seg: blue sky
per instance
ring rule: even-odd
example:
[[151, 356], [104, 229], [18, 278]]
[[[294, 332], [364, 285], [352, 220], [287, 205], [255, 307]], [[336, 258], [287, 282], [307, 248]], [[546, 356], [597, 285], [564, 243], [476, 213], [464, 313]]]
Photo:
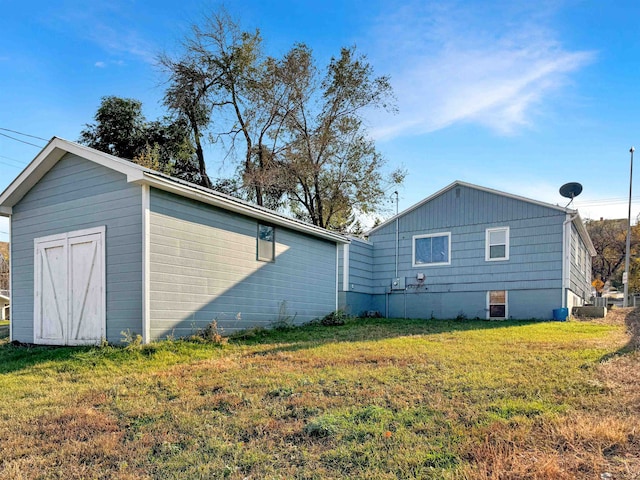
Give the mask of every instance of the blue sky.
[[[268, 54], [279, 55], [298, 41], [311, 46], [320, 64], [324, 64], [344, 46], [354, 45], [371, 60], [377, 74], [390, 75], [400, 109], [396, 115], [377, 112], [368, 117], [369, 129], [390, 167], [404, 166], [410, 174], [399, 192], [401, 211], [457, 179], [553, 203], [567, 204], [557, 191], [561, 184], [575, 180], [585, 187], [575, 204], [585, 218], [626, 218], [629, 181], [629, 147], [640, 144], [640, 2], [628, 1], [546, 1], [528, 2], [432, 1], [401, 2], [374, 0], [305, 2], [252, 0], [226, 3], [226, 8], [247, 29], [260, 28]], [[76, 141], [84, 124], [91, 122], [102, 96], [111, 95], [141, 99], [147, 119], [162, 115], [163, 76], [154, 62], [159, 52], [177, 53], [180, 41], [203, 15], [216, 9], [219, 2], [188, 0], [31, 1], [5, 0], [0, 18], [0, 127], [48, 139], [54, 135]], [[40, 149], [0, 135], [0, 191], [5, 188]], [[209, 150], [208, 167], [212, 176], [226, 173], [217, 153]], [[640, 185], [635, 181], [633, 217], [640, 213]], [[40, 145], [46, 142], [0, 130], [4, 134]], [[0, 240], [7, 240], [8, 222], [0, 218]]]

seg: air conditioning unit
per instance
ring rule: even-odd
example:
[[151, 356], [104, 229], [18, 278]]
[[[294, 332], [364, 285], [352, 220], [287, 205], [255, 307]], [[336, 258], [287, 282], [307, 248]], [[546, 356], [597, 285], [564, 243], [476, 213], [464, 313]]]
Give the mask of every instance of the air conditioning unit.
[[391, 290], [404, 290], [405, 288], [405, 278], [403, 277], [398, 277], [391, 280]]

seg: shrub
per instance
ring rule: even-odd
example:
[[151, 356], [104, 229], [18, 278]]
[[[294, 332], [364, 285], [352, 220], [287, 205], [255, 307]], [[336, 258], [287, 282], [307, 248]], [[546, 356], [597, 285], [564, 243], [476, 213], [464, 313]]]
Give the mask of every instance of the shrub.
[[141, 346], [143, 339], [141, 335], [131, 331], [129, 328], [125, 331], [121, 331], [122, 339], [122, 343], [125, 344], [127, 349], [135, 349]]
[[208, 324], [202, 329], [198, 330], [195, 334], [190, 337], [191, 340], [196, 341], [200, 341], [219, 345], [223, 345], [228, 342], [228, 338], [223, 336], [223, 329], [217, 325], [217, 320], [214, 320]]
[[320, 323], [325, 326], [337, 326], [344, 325], [346, 321], [351, 317], [342, 310], [338, 310], [333, 312], [332, 312], [321, 319]]

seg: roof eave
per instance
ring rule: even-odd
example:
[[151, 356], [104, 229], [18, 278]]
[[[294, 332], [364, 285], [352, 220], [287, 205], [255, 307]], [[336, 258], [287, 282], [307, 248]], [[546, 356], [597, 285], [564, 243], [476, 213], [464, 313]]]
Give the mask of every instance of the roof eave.
[[583, 240], [591, 256], [593, 257], [597, 255], [597, 252], [588, 232], [582, 220], [580, 215], [577, 210], [573, 212], [573, 223], [576, 227], [579, 234]]
[[349, 242], [348, 238], [340, 234], [288, 218], [273, 212], [246, 204], [225, 196], [199, 189], [167, 179], [161, 178], [157, 174], [144, 172], [139, 178], [132, 178], [132, 183], [144, 184], [191, 199], [273, 224], [322, 238], [329, 241], [343, 244]]
[[67, 153], [78, 155], [126, 175], [129, 180], [141, 176], [143, 172], [148, 170], [133, 163], [79, 144], [56, 137], [53, 137], [41, 151], [0, 195], [0, 214], [7, 216], [12, 214], [8, 210], [18, 203], [31, 188]]
[[11, 216], [12, 209], [41, 178], [67, 153], [77, 155], [125, 175], [129, 183], [146, 184], [231, 211], [239, 213], [277, 225], [283, 226], [337, 243], [349, 243], [348, 239], [343, 235], [292, 219], [242, 201], [210, 190], [196, 188], [189, 184], [170, 177], [164, 178], [162, 174], [128, 161], [64, 139], [53, 137], [34, 159], [0, 195], [0, 216]]

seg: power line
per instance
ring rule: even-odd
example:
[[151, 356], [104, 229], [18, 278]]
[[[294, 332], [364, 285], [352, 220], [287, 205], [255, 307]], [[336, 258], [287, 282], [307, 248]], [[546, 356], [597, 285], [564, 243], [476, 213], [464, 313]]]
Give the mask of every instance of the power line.
[[24, 165], [20, 165], [11, 163], [7, 163], [7, 161], [5, 160], [0, 160], [0, 165], [5, 165], [3, 166], [14, 168], [19, 170], [24, 168], [26, 166]]
[[49, 141], [47, 139], [40, 137], [32, 135], [17, 131], [5, 128], [0, 127], [0, 130], [6, 131], [17, 134], [19, 135], [28, 137], [45, 141]]
[[0, 136], [3, 136], [16, 141], [33, 146], [39, 148], [43, 148], [42, 146], [16, 138], [6, 134], [0, 132]]
[[21, 164], [25, 165], [30, 162], [16, 159], [11, 157], [3, 156], [5, 155], [0, 155], [0, 159], [1, 158], [12, 161], [17, 162]]
[[16, 159], [11, 158], [0, 155], [0, 162], [6, 164], [15, 164], [16, 166], [20, 166], [20, 168], [22, 168], [28, 164], [28, 162], [23, 162]]

